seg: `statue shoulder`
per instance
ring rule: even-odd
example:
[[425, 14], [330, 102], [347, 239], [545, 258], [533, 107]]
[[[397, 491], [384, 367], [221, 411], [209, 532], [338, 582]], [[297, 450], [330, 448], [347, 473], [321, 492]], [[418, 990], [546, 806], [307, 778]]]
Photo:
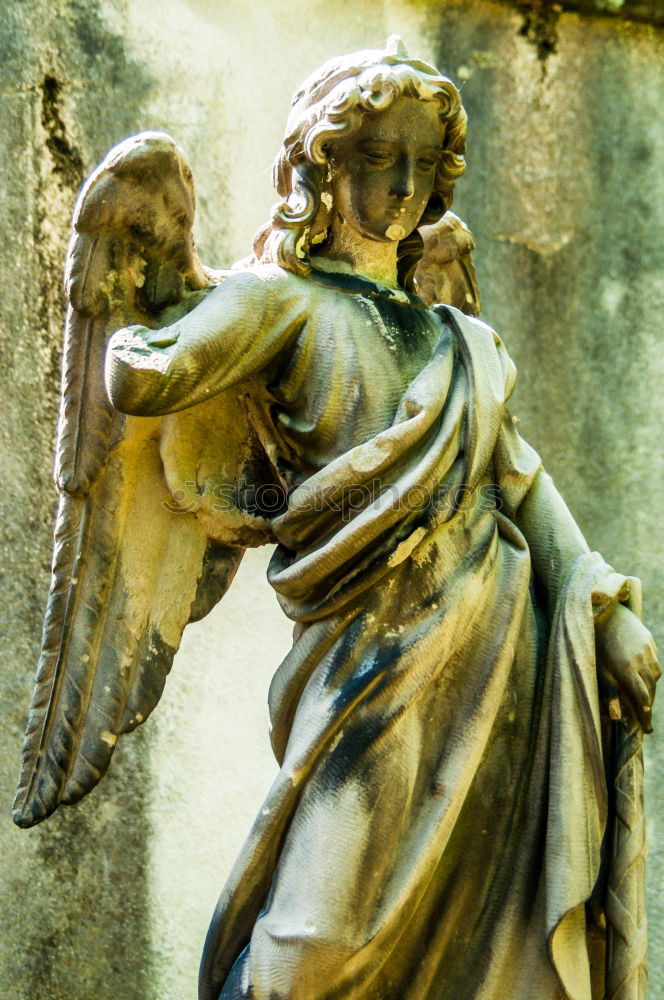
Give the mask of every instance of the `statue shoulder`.
[[516, 367], [510, 356], [502, 337], [488, 324], [474, 316], [469, 315], [452, 306], [446, 305], [436, 305], [431, 308], [446, 326], [451, 327], [457, 339], [465, 348], [473, 364], [477, 365], [481, 357], [492, 367], [499, 365], [503, 380], [505, 401], [509, 398], [514, 390], [517, 374]]
[[227, 273], [226, 281], [234, 284], [242, 282], [248, 287], [253, 287], [258, 291], [262, 290], [269, 294], [282, 295], [305, 294], [309, 284], [307, 279], [273, 263], [254, 263], [246, 266], [241, 263]]
[[468, 314], [453, 306], [445, 304], [437, 304], [430, 307], [433, 312], [437, 314], [446, 325], [454, 326], [468, 335], [492, 340], [496, 344], [502, 344], [501, 338], [491, 326], [478, 318]]

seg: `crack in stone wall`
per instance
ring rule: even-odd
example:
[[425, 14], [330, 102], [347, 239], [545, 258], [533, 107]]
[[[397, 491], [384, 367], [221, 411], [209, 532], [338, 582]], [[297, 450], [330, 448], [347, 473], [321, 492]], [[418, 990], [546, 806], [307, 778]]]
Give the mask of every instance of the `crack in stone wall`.
[[525, 9], [523, 24], [518, 33], [526, 39], [536, 48], [538, 58], [544, 65], [549, 56], [556, 53], [558, 40], [557, 25], [561, 10], [559, 5], [550, 6], [538, 5]]
[[54, 76], [46, 74], [41, 85], [42, 105], [41, 121], [46, 134], [46, 144], [53, 161], [53, 171], [61, 176], [64, 184], [76, 191], [85, 177], [84, 165], [78, 148], [70, 143], [61, 113], [61, 84]]

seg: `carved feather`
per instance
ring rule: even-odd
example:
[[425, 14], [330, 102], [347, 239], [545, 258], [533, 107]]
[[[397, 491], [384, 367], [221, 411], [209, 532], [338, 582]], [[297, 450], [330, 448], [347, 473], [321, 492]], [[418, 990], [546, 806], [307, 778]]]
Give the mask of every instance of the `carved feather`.
[[429, 306], [440, 303], [451, 305], [470, 315], [479, 316], [481, 309], [479, 290], [475, 271], [471, 256], [475, 244], [469, 229], [453, 212], [447, 212], [435, 225], [421, 227], [420, 232], [424, 242], [424, 252], [415, 272], [415, 284], [418, 293]]

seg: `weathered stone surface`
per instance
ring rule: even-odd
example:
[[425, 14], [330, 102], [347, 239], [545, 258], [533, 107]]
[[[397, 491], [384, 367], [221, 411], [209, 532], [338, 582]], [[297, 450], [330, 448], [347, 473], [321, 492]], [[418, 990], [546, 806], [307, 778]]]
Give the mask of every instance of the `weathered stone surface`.
[[523, 9], [529, 9], [540, 12], [545, 15], [549, 11], [557, 15], [563, 11], [580, 11], [586, 14], [605, 17], [613, 17], [658, 25], [664, 24], [664, 12], [661, 5], [660, 0], [502, 0]]
[[[2, 549], [2, 694], [6, 737], [0, 749], [2, 774], [3, 933], [0, 948], [0, 996], [46, 1000], [121, 995], [134, 1000], [145, 997], [150, 958], [147, 934], [146, 849], [147, 831], [143, 795], [127, 795], [113, 778], [95, 801], [77, 811], [67, 811], [29, 837], [11, 829], [9, 814], [12, 786], [38, 644], [50, 556], [54, 495], [50, 479], [58, 389], [63, 300], [61, 276], [73, 198], [85, 173], [118, 132], [135, 129], [135, 112], [150, 84], [142, 69], [125, 57], [123, 41], [104, 25], [97, 4], [24, 3], [4, 4], [0, 13], [0, 109], [3, 231], [0, 255], [5, 290], [0, 307], [3, 484]], [[144, 779], [146, 741], [140, 737], [123, 755], [126, 767]], [[124, 104], [112, 108], [106, 97], [114, 86], [125, 90]]]
[[[200, 945], [213, 902], [271, 776], [264, 701], [268, 675], [288, 643], [288, 628], [265, 584], [257, 605], [255, 595], [265, 558], [256, 553], [213, 620], [192, 628], [156, 718], [119, 746], [110, 774], [89, 800], [28, 834], [12, 827], [9, 814], [47, 587], [54, 494], [50, 483], [61, 335], [61, 275], [71, 210], [79, 181], [115, 141], [142, 127], [166, 128], [191, 157], [199, 190], [199, 242], [203, 260], [221, 266], [243, 255], [274, 199], [268, 175], [292, 91], [306, 73], [330, 55], [378, 42], [395, 30], [459, 82], [470, 117], [469, 168], [454, 205], [473, 229], [485, 317], [502, 332], [521, 372], [514, 408], [525, 435], [538, 447], [592, 543], [618, 567], [643, 576], [649, 617], [664, 648], [659, 491], [664, 467], [660, 446], [662, 357], [658, 337], [664, 299], [662, 247], [664, 35], [652, 26], [561, 11], [545, 23], [496, 0], [391, 0], [386, 5], [269, 0], [253, 5], [197, 0], [161, 5], [145, 0], [21, 0], [0, 10], [0, 202], [5, 222], [0, 239], [4, 294], [0, 306], [2, 405], [2, 685], [6, 738], [0, 751], [3, 811], [0, 824], [4, 901], [0, 967], [0, 997], [15, 1000], [174, 1000], [193, 995]], [[649, 743], [653, 939], [663, 918], [664, 816], [654, 785], [664, 758], [663, 726]], [[664, 998], [664, 957], [651, 953], [651, 998]], [[203, 677], [215, 676], [215, 697], [204, 697]]]

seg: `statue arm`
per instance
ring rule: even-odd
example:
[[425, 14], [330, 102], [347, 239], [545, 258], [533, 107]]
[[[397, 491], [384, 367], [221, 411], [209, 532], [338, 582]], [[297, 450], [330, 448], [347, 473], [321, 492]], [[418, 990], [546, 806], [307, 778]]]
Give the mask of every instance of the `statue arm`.
[[[543, 591], [546, 605], [552, 612], [575, 564], [589, 549], [584, 537], [549, 475], [543, 469], [538, 455], [516, 431], [516, 422], [505, 408], [503, 422], [494, 451], [494, 470], [504, 512], [520, 528], [529, 546], [534, 576]], [[593, 607], [595, 626], [599, 683], [609, 703], [626, 698], [641, 728], [647, 732], [652, 730], [651, 713], [656, 683], [660, 675], [656, 649], [651, 634], [626, 604], [615, 602], [609, 606]], [[505, 378], [505, 402], [509, 399], [514, 386], [515, 370], [500, 340], [495, 338]]]
[[300, 331], [305, 322], [303, 296], [294, 288], [291, 277], [271, 270], [267, 276], [257, 272], [238, 272], [216, 287], [189, 313], [171, 325], [159, 330], [133, 326], [118, 330], [109, 340], [105, 370], [107, 390], [113, 405], [120, 411], [136, 415], [155, 416], [183, 409], [205, 400], [234, 384], [244, 381], [268, 365], [292, 337]]
[[549, 475], [541, 466], [517, 510], [515, 520], [528, 542], [534, 570], [546, 593], [547, 602], [550, 607], [554, 606], [559, 588], [578, 557], [590, 551], [587, 543], [566, 504]]

